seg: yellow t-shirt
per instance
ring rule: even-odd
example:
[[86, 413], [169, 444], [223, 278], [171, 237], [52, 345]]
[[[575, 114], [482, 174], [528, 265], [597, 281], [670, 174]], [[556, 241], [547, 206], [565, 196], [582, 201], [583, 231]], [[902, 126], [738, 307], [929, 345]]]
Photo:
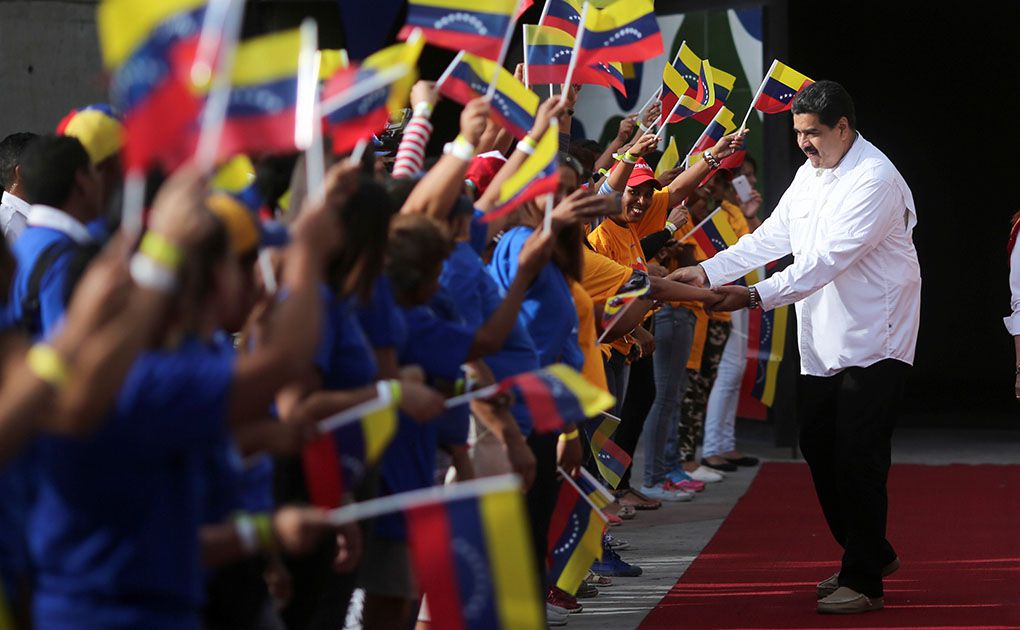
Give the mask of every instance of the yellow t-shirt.
[[[582, 285], [593, 304], [605, 302], [619, 291], [622, 286], [632, 275], [632, 269], [586, 247], [582, 247], [583, 259]], [[608, 358], [611, 346], [607, 344], [601, 344], [601, 354]]]
[[[588, 242], [597, 253], [621, 265], [633, 270], [647, 271], [647, 265], [644, 259], [636, 224], [628, 224], [621, 226], [610, 220], [606, 220], [588, 235]], [[616, 350], [625, 356], [629, 354], [633, 343], [622, 338], [611, 343], [610, 347]]]

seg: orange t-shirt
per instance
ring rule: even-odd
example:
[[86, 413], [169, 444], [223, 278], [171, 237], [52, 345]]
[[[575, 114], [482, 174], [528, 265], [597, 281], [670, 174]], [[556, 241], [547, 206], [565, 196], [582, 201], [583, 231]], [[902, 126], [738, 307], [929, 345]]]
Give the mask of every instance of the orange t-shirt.
[[[581, 284], [593, 303], [603, 303], [616, 294], [633, 273], [632, 269], [586, 247], [583, 247], [583, 268]], [[607, 344], [602, 344], [600, 352], [608, 358], [611, 346]]]
[[[605, 220], [588, 235], [588, 242], [597, 253], [621, 265], [633, 270], [648, 271], [635, 224], [618, 225], [613, 220]], [[627, 356], [634, 343], [621, 338], [611, 343], [610, 347]]]

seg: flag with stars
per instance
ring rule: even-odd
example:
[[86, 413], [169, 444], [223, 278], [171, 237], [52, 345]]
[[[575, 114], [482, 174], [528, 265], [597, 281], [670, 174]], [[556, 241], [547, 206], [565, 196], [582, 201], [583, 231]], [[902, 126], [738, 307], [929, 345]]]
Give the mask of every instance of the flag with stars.
[[441, 94], [463, 105], [474, 99], [485, 95], [492, 78], [496, 76], [496, 88], [491, 104], [491, 114], [497, 123], [518, 139], [523, 139], [534, 123], [534, 118], [539, 102], [539, 97], [520, 82], [507, 70], [491, 61], [468, 53], [461, 55], [447, 78], [440, 87]]
[[206, 7], [206, 0], [103, 0], [98, 7], [97, 22], [103, 63], [110, 75], [111, 104], [122, 114], [125, 129], [124, 164], [127, 169], [143, 169], [157, 163], [172, 169], [192, 152], [189, 130], [195, 125], [201, 110], [202, 100], [191, 84], [190, 73], [202, 28]]
[[612, 407], [615, 403], [615, 398], [607, 392], [593, 385], [578, 372], [565, 364], [555, 364], [536, 371], [524, 373], [506, 378], [500, 384], [501, 391], [513, 393], [519, 400], [523, 400], [532, 419], [535, 432], [546, 433], [559, 430], [566, 424], [580, 423]]
[[300, 49], [300, 33], [297, 28], [261, 36], [240, 42], [237, 48], [231, 75], [231, 89], [219, 149], [219, 157], [223, 159], [242, 153], [252, 154], [287, 152], [296, 150], [294, 136], [296, 105], [298, 57]]
[[[550, 26], [524, 25], [524, 36], [527, 53], [528, 80], [531, 85], [540, 84], [549, 84], [560, 85], [565, 81], [572, 54], [575, 41], [574, 37], [563, 30]], [[581, 65], [575, 69], [572, 82], [580, 84], [591, 84], [612, 87], [625, 96], [626, 92], [622, 64], [618, 62], [597, 62], [589, 66]]]
[[600, 510], [587, 501], [575, 479], [561, 482], [558, 498], [549, 524], [547, 558], [548, 582], [571, 595], [575, 594], [594, 562], [602, 558], [602, 538], [606, 521]]
[[697, 113], [712, 107], [715, 103], [715, 92], [714, 71], [708, 60], [702, 60], [700, 67], [697, 82], [689, 85], [687, 92], [681, 95], [678, 100], [670, 110], [663, 110], [673, 112], [669, 117], [669, 122], [676, 122], [691, 117]]
[[397, 415], [395, 405], [389, 400], [381, 400], [355, 421], [344, 424], [314, 439], [305, 445], [302, 454], [302, 461], [309, 498], [313, 504], [327, 509], [340, 507], [346, 493], [355, 490], [364, 478], [368, 469], [375, 465], [397, 432]]
[[503, 182], [495, 207], [484, 215], [482, 221], [487, 222], [507, 214], [523, 203], [540, 195], [555, 192], [559, 185], [558, 157], [559, 145], [559, 126], [554, 119], [549, 128], [538, 142], [533, 154], [529, 156], [516, 172]]
[[706, 125], [710, 124], [716, 115], [726, 103], [730, 94], [734, 87], [736, 80], [735, 76], [713, 66], [712, 69], [715, 94], [715, 103], [701, 111], [696, 113], [692, 118]]
[[427, 599], [432, 619], [431, 627], [437, 630], [490, 630], [545, 627], [544, 608], [539, 597], [538, 572], [534, 564], [531, 540], [522, 493], [518, 487], [475, 496], [425, 504], [405, 510], [411, 555], [416, 577]]
[[409, 0], [406, 24], [398, 35], [398, 39], [408, 39], [415, 29], [420, 29], [428, 43], [455, 51], [462, 50], [492, 60], [499, 58], [505, 34], [512, 26], [519, 0], [488, 0], [481, 2], [474, 0]]
[[[662, 107], [662, 116], [668, 115], [676, 104], [681, 96], [686, 94], [692, 96], [697, 94], [702, 63], [702, 59], [683, 41], [672, 63], [665, 66], [663, 77], [663, 89], [660, 96]], [[675, 116], [670, 118], [669, 123], [675, 123], [683, 118]]]
[[736, 243], [738, 238], [729, 221], [726, 214], [721, 208], [717, 208], [711, 215], [701, 222], [690, 232], [684, 236], [684, 240], [693, 239], [708, 259]]
[[778, 61], [774, 60], [759, 89], [759, 94], [753, 105], [754, 108], [767, 114], [774, 114], [789, 110], [793, 99], [799, 91], [814, 82], [810, 78]]
[[749, 323], [748, 330], [748, 346], [747, 365], [744, 375], [744, 386], [756, 398], [767, 406], [772, 406], [775, 396], [779, 365], [783, 358], [789, 309], [786, 305], [769, 311], [758, 309], [748, 310]]
[[548, 8], [545, 18], [542, 23], [542, 25], [553, 27], [568, 33], [572, 37], [576, 37], [580, 21], [580, 17], [583, 5], [582, 0], [546, 0]]
[[600, 422], [586, 422], [581, 425], [589, 442], [589, 446], [600, 474], [613, 489], [617, 488], [632, 462], [631, 458], [612, 438], [620, 423], [620, 419], [604, 414]]
[[616, 2], [600, 10], [589, 8], [582, 33], [581, 29], [578, 63], [588, 64], [597, 61], [639, 62], [654, 58], [663, 53], [663, 41], [651, 0], [627, 0], [623, 2]]

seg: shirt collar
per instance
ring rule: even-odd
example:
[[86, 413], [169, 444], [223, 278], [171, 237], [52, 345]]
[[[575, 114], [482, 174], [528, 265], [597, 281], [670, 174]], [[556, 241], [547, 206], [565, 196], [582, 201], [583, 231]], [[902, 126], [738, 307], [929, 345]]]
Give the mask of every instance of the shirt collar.
[[832, 169], [833, 176], [838, 179], [848, 172], [859, 163], [865, 142], [863, 136], [858, 132], [854, 132], [856, 133], [854, 141], [850, 148], [836, 167]]
[[92, 238], [86, 227], [76, 219], [63, 211], [44, 205], [37, 204], [32, 206], [27, 223], [29, 226], [49, 228], [61, 232], [80, 244], [92, 242]]
[[7, 191], [3, 191], [0, 203], [12, 207], [14, 210], [27, 217], [29, 215], [31, 206], [25, 201], [19, 197]]

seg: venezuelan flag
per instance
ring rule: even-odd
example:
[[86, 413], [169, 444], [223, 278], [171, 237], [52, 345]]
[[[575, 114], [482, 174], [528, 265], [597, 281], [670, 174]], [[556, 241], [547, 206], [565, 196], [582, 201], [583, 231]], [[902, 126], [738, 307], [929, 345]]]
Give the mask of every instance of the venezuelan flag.
[[[682, 95], [686, 94], [689, 88], [697, 85], [697, 78], [695, 78], [693, 83], [688, 83], [688, 81], [673, 65], [667, 64], [664, 68], [660, 100], [662, 104], [662, 110], [660, 124], [665, 124], [666, 118], [673, 110]], [[675, 116], [670, 117], [668, 122], [676, 122], [681, 119]]]
[[745, 371], [745, 386], [749, 386], [750, 393], [768, 407], [774, 402], [779, 363], [783, 360], [788, 316], [788, 307], [784, 306], [770, 311], [756, 309], [748, 311], [749, 315], [748, 365]]
[[294, 141], [298, 60], [301, 42], [299, 29], [293, 29], [260, 36], [239, 43], [231, 74], [231, 90], [219, 148], [219, 156], [227, 157], [242, 153], [255, 154], [294, 151], [296, 146]]
[[248, 156], [242, 154], [234, 157], [218, 168], [210, 182], [210, 190], [227, 193], [239, 201], [253, 212], [258, 212], [265, 203], [255, 184], [256, 175], [254, 166]]
[[689, 166], [695, 164], [702, 158], [702, 154], [707, 150], [712, 148], [722, 137], [736, 130], [736, 125], [734, 121], [733, 114], [728, 108], [722, 107], [710, 123], [699, 137], [691, 151], [691, 156], [689, 160]]
[[651, 0], [627, 0], [623, 2], [616, 2], [601, 10], [589, 10], [586, 17], [579, 53], [580, 57], [579, 62], [589, 63], [600, 60], [609, 61], [632, 62], [642, 61], [656, 57], [663, 53], [663, 42]]
[[126, 133], [124, 164], [129, 169], [146, 168], [156, 162], [172, 168], [190, 153], [186, 130], [196, 122], [201, 108], [201, 100], [192, 90], [189, 76], [206, 9], [204, 0], [103, 0], [98, 9], [97, 22], [104, 66], [111, 73], [111, 103], [123, 114]]
[[319, 78], [320, 81], [326, 81], [338, 71], [348, 68], [351, 64], [346, 49], [323, 49], [319, 51], [320, 55]]
[[539, 97], [520, 82], [510, 72], [490, 61], [466, 52], [440, 88], [440, 92], [452, 100], [462, 104], [486, 94], [491, 78], [496, 75], [496, 90], [491, 103], [492, 107], [491, 112], [496, 122], [518, 139], [522, 139], [534, 123], [534, 118], [539, 102]]
[[502, 184], [496, 207], [484, 216], [483, 220], [487, 222], [505, 215], [523, 203], [539, 195], [556, 192], [559, 184], [558, 159], [559, 142], [557, 125], [551, 125], [539, 142], [533, 154], [529, 156], [517, 171]]
[[591, 65], [575, 69], [574, 81], [583, 84], [600, 85], [613, 88], [623, 97], [628, 96], [623, 71], [623, 64], [619, 62], [599, 62]]
[[545, 615], [540, 595], [523, 498], [518, 488], [439, 503], [432, 503], [405, 511], [415, 574], [428, 600], [435, 629], [489, 630], [545, 627]]
[[424, 46], [424, 40], [419, 38], [405, 43], [392, 45], [371, 55], [359, 66], [353, 64], [336, 72], [323, 88], [323, 104], [342, 95], [356, 85], [378, 80], [379, 73], [402, 66], [408, 70], [404, 76], [344, 105], [324, 115], [334, 154], [341, 154], [350, 151], [360, 141], [370, 137], [384, 128], [390, 118], [402, 108], [418, 75], [416, 70], [418, 59]]
[[696, 114], [691, 118], [706, 125], [710, 124], [714, 117], [726, 103], [734, 87], [736, 80], [735, 76], [719, 69], [718, 67], [712, 67], [715, 93], [715, 103], [711, 106]]
[[580, 17], [583, 5], [583, 0], [547, 0], [548, 6], [548, 11], [542, 24], [548, 26], [556, 28], [566, 32], [572, 37], [576, 37], [580, 21]]
[[706, 221], [696, 230], [692, 234], [693, 239], [705, 254], [708, 259], [736, 243], [738, 239], [724, 212], [717, 210], [712, 213], [708, 221]]
[[397, 428], [397, 416], [395, 407], [389, 401], [354, 422], [345, 424], [328, 433], [319, 436], [304, 447], [302, 460], [309, 497], [313, 504], [326, 508], [335, 508], [340, 506], [345, 493], [354, 490], [364, 477], [366, 470], [377, 462], [396, 434]]
[[579, 477], [574, 480], [578, 487], [587, 498], [592, 503], [599, 509], [603, 509], [615, 501], [614, 497], [585, 469], [581, 468]]
[[602, 558], [602, 537], [605, 527], [603, 517], [581, 494], [578, 487], [569, 481], [564, 481], [560, 486], [560, 490], [548, 530], [547, 567], [549, 583], [572, 595], [576, 592], [594, 562]]
[[491, 60], [498, 60], [506, 31], [511, 28], [517, 6], [517, 0], [488, 0], [483, 3], [472, 0], [409, 0], [407, 22], [398, 35], [398, 39], [407, 39], [416, 28], [420, 28], [426, 40], [433, 45], [453, 50], [463, 50]]
[[567, 71], [572, 55], [575, 41], [573, 36], [557, 28], [550, 26], [524, 25], [524, 36], [527, 49], [528, 79], [530, 84], [562, 84], [566, 77]]
[[612, 440], [612, 436], [615, 432], [619, 424], [619, 419], [605, 416], [596, 428], [594, 422], [586, 422], [581, 425], [586, 435], [599, 472], [612, 488], [618, 487], [626, 470], [630, 467], [632, 459], [621, 447]]
[[629, 304], [646, 295], [650, 292], [651, 288], [650, 284], [644, 284], [636, 288], [619, 292], [607, 300], [604, 307], [602, 325], [603, 330], [607, 330], [615, 324], [618, 318], [622, 316], [624, 310]]
[[670, 122], [675, 122], [691, 117], [695, 114], [713, 106], [715, 102], [715, 94], [714, 71], [708, 60], [704, 60], [701, 65], [696, 91], [689, 89], [687, 93], [681, 95], [675, 110], [670, 118]]
[[810, 78], [775, 59], [759, 90], [759, 94], [753, 106], [754, 108], [767, 114], [774, 114], [789, 110], [793, 99], [799, 91], [814, 82]]
[[674, 168], [679, 160], [679, 153], [675, 138], [671, 136], [667, 148], [663, 153], [655, 170], [656, 177], [660, 176], [664, 173]]
[[594, 386], [575, 370], [563, 364], [555, 364], [542, 369], [509, 377], [500, 383], [501, 391], [511, 391], [524, 402], [533, 422], [534, 430], [538, 433], [547, 433], [561, 429], [565, 424], [582, 422], [612, 407], [615, 403], [614, 397], [607, 392]]

